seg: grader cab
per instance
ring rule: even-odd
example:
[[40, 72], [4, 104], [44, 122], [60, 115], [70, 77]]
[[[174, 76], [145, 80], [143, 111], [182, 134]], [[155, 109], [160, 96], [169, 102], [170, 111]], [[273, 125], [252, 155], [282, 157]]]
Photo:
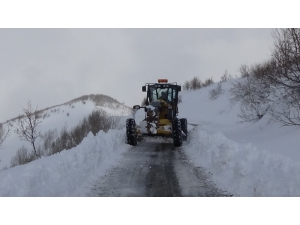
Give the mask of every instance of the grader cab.
[[137, 105], [133, 106], [133, 109], [136, 110], [143, 108], [145, 112], [145, 118], [138, 126], [133, 118], [127, 119], [126, 123], [126, 127], [127, 143], [134, 146], [137, 145], [137, 141], [140, 137], [144, 135], [153, 136], [161, 136], [171, 138], [173, 138], [173, 143], [175, 147], [179, 147], [182, 145], [182, 141], [187, 139], [187, 119], [184, 118], [180, 119], [178, 117], [178, 94], [181, 90], [181, 86], [176, 83], [168, 83], [168, 79], [159, 79], [157, 83], [147, 83], [142, 87], [142, 91], [147, 93], [146, 99], [145, 106], [141, 106]]

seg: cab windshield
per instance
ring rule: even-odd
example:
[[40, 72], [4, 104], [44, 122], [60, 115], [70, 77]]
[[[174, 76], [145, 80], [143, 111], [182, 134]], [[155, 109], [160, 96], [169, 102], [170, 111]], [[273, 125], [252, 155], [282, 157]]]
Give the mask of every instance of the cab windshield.
[[176, 97], [176, 93], [173, 87], [162, 88], [153, 86], [151, 87], [150, 85], [150, 92], [149, 94], [150, 102], [155, 101], [156, 101], [162, 96], [164, 92], [167, 99], [165, 99], [169, 102], [172, 102], [175, 98]]

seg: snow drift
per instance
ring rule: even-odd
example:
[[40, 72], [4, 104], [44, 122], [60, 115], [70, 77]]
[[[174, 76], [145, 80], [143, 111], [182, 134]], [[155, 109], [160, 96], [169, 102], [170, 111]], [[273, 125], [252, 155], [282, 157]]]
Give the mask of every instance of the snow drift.
[[194, 165], [203, 167], [212, 174], [212, 178], [218, 187], [237, 196], [289, 196], [300, 196], [300, 163], [296, 163], [287, 158], [277, 154], [273, 154], [268, 151], [258, 149], [251, 144], [240, 144], [225, 137], [222, 133], [218, 132], [213, 134], [209, 134], [198, 126], [190, 135], [190, 141], [188, 145], [183, 148]]
[[86, 185], [93, 181], [105, 173], [106, 169], [117, 164], [121, 154], [130, 148], [129, 145], [124, 145], [125, 141], [124, 130], [109, 130], [107, 134], [101, 131], [95, 136], [90, 132], [88, 136], [84, 139], [80, 145], [70, 150], [65, 150], [52, 156], [46, 157], [40, 159], [24, 165], [11, 168], [0, 173], [0, 196], [78, 196], [83, 194], [86, 189]]

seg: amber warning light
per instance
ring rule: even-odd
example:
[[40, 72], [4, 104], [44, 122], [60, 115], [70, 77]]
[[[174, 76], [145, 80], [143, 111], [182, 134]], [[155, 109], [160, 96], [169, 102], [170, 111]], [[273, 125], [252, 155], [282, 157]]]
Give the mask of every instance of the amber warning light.
[[158, 79], [158, 83], [168, 83], [168, 79]]

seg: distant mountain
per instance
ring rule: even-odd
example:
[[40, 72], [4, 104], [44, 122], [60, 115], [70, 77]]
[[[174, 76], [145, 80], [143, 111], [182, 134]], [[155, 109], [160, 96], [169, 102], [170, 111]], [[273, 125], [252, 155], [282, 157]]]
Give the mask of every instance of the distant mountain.
[[[88, 101], [90, 101], [94, 103], [95, 107], [96, 110], [98, 105], [100, 108], [104, 107], [110, 109], [108, 111], [114, 115], [120, 115], [127, 114], [131, 113], [131, 108], [119, 102], [115, 99], [109, 96], [101, 94], [91, 94], [89, 95], [84, 95], [80, 97], [74, 99], [65, 103], [49, 107], [43, 109], [39, 109], [38, 112], [39, 114], [43, 114], [49, 110], [55, 110], [55, 108], [62, 106], [71, 106], [75, 104], [76, 103], [80, 102], [84, 104]], [[5, 124], [9, 122], [12, 122], [23, 117], [24, 117], [24, 115], [20, 115], [18, 116], [8, 120], [1, 124]], [[112, 110], [117, 110], [113, 113]], [[107, 109], [103, 110], [107, 111]]]
[[72, 100], [64, 104], [76, 103], [75, 102], [81, 101], [85, 101], [89, 100], [93, 101], [96, 105], [101, 106], [105, 106], [107, 104], [122, 104], [117, 101], [117, 100], [110, 97], [106, 95], [98, 94], [92, 94], [88, 95], [85, 95], [78, 98]]

